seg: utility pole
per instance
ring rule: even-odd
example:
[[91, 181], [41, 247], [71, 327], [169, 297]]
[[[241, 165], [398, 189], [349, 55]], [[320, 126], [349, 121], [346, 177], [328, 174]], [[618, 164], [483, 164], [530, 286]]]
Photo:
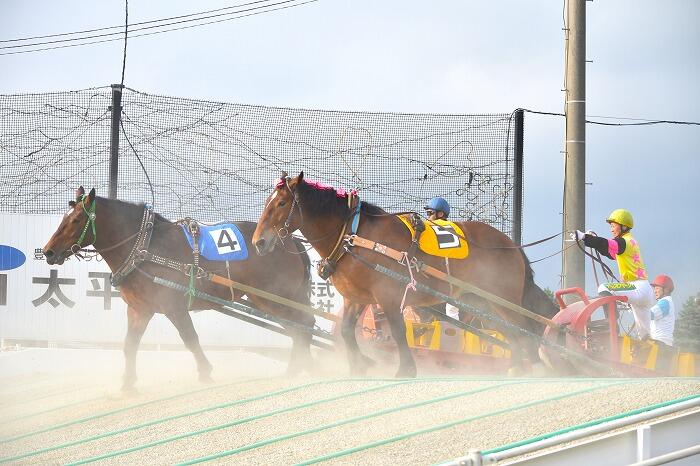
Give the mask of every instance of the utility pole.
[[[566, 61], [565, 112], [566, 117], [565, 156], [564, 216], [563, 221], [565, 231], [584, 230], [585, 226], [585, 107], [586, 25], [586, 0], [567, 0], [566, 23], [565, 31], [566, 39]], [[585, 290], [585, 257], [578, 247], [574, 246], [564, 250], [562, 269], [564, 288], [579, 287]], [[565, 247], [572, 243], [564, 243]], [[567, 233], [564, 239], [568, 239]]]
[[119, 138], [122, 104], [121, 106], [123, 85], [119, 84], [111, 84], [112, 94], [112, 105], [110, 106], [111, 116], [110, 149], [109, 178], [109, 192], [108, 197], [112, 199], [117, 199], [118, 171], [119, 145]]

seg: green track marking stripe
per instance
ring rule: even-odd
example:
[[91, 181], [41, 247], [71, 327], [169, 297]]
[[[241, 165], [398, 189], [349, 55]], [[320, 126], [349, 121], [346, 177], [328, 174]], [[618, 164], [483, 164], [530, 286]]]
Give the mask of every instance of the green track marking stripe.
[[[288, 389], [249, 399], [226, 403], [190, 412], [159, 419], [113, 431], [57, 445], [47, 447], [37, 450], [6, 458], [0, 458], [0, 463], [11, 461], [41, 454], [89, 442], [154, 425], [176, 419], [208, 411], [227, 407], [277, 394], [285, 393]], [[417, 379], [405, 379], [417, 382], [433, 382], [437, 381], [446, 382], [485, 381], [500, 381], [504, 379], [500, 378], [486, 377], [455, 377], [451, 376], [445, 377], [436, 376]], [[314, 382], [288, 390], [293, 390], [306, 387], [314, 384], [325, 383], [354, 382], [395, 382], [399, 379], [391, 378], [349, 378], [345, 379], [337, 379]], [[524, 379], [521, 383], [540, 383], [544, 381], [543, 379]], [[575, 379], [576, 382], [586, 381], [584, 379]], [[253, 379], [245, 382], [259, 380]]]
[[341, 399], [364, 394], [392, 387], [409, 383], [414, 383], [415, 379], [410, 379], [367, 388], [345, 394], [337, 395], [330, 397], [275, 410], [260, 414], [239, 419], [228, 423], [212, 426], [206, 428], [169, 437], [126, 449], [111, 452], [101, 455], [84, 459], [71, 463], [65, 466], [72, 466], [79, 465], [123, 455], [129, 453], [146, 449], [151, 447], [194, 436], [219, 430], [257, 420], [283, 413], [297, 410]]
[[300, 385], [243, 399], [225, 403], [222, 403], [188, 412], [152, 420], [147, 422], [108, 432], [82, 439], [44, 448], [15, 456], [6, 458], [0, 458], [0, 463], [3, 463], [41, 454], [72, 446], [86, 443], [107, 437], [151, 426], [169, 421], [210, 411], [229, 407], [280, 395], [306, 388], [324, 382], [320, 381]]
[[47, 393], [42, 393], [41, 396], [36, 397], [12, 402], [10, 406], [19, 406], [27, 404], [31, 404], [49, 398], [62, 396], [73, 393], [79, 390], [74, 389], [70, 390], [60, 389]]
[[[351, 382], [364, 382], [368, 381], [377, 382], [387, 381], [394, 382], [398, 379], [382, 379], [358, 378], [356, 379], [346, 379], [322, 380], [308, 383], [249, 398], [223, 403], [193, 411], [154, 420], [113, 431], [57, 445], [52, 446], [6, 458], [0, 458], [0, 463], [7, 462], [49, 452], [68, 447], [86, 443], [107, 437], [135, 430], [180, 418], [198, 414], [209, 411], [228, 407], [282, 394], [320, 384], [328, 383]], [[233, 385], [248, 382], [253, 382], [260, 379], [253, 379], [242, 382], [237, 382]], [[225, 387], [228, 385], [221, 385], [218, 387]]]
[[230, 450], [186, 461], [177, 465], [179, 466], [190, 465], [221, 458], [268, 445], [273, 443], [332, 428], [396, 412], [452, 399], [471, 395], [498, 388], [508, 385], [512, 385], [527, 382], [507, 382], [503, 383], [448, 395], [418, 402], [403, 405], [393, 408], [382, 410], [369, 414], [334, 422], [321, 426], [315, 428], [275, 437]]
[[99, 397], [92, 398], [71, 403], [63, 405], [53, 408], [33, 413], [31, 413], [11, 418], [0, 419], [0, 424], [14, 422], [49, 413], [63, 409], [71, 407], [104, 399], [104, 396], [97, 396]]
[[695, 394], [676, 399], [647, 406], [629, 411], [619, 414], [597, 419], [559, 430], [544, 434], [521, 441], [515, 442], [491, 449], [482, 451], [482, 455], [486, 455], [496, 453], [518, 447], [581, 429], [620, 419], [664, 407], [690, 400], [700, 398], [700, 394]]
[[236, 382], [229, 384], [225, 384], [189, 391], [163, 398], [152, 400], [138, 404], [130, 405], [126, 407], [70, 421], [35, 431], [0, 440], [0, 444], [11, 442], [43, 433], [82, 423], [134, 409], [153, 404], [170, 400], [181, 397], [216, 389], [223, 388], [240, 384], [253, 382], [264, 378], [257, 378]]
[[296, 466], [308, 465], [337, 458], [361, 451], [384, 445], [416, 436], [441, 430], [477, 420], [510, 412], [569, 397], [592, 392], [599, 389], [624, 384], [625, 382], [614, 383], [572, 392], [566, 394], [526, 403], [466, 418], [400, 435], [361, 445], [314, 458], [305, 461], [297, 464]]
[[[56, 430], [76, 424], [85, 422], [114, 414], [141, 407], [150, 404], [170, 400], [182, 396], [186, 396], [204, 391], [213, 390], [261, 380], [269, 380], [270, 378], [261, 377], [239, 381], [229, 384], [225, 384], [202, 388], [194, 391], [186, 392], [166, 398], [158, 399], [143, 403], [129, 406], [121, 409], [71, 421], [39, 430], [3, 439], [0, 439], [0, 444], [18, 440], [50, 431]], [[325, 382], [353, 382], [372, 381], [376, 382], [387, 381], [395, 381], [400, 380], [395, 378], [373, 378], [366, 377], [362, 378], [347, 378], [335, 379]], [[459, 381], [486, 380], [488, 379], [465, 377], [429, 377], [416, 380], [435, 381]], [[98, 400], [104, 397], [97, 397], [99, 398], [82, 401], [75, 404], [87, 403]], [[65, 406], [46, 411], [48, 412], [70, 406]], [[26, 416], [29, 417], [43, 413], [37, 413]]]

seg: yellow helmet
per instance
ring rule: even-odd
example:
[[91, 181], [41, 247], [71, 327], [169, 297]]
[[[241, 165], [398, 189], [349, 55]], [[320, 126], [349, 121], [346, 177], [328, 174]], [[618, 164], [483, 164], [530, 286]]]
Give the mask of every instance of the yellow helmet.
[[607, 223], [614, 222], [627, 227], [631, 229], [634, 225], [632, 214], [628, 210], [622, 209], [616, 209], [610, 214], [606, 220]]

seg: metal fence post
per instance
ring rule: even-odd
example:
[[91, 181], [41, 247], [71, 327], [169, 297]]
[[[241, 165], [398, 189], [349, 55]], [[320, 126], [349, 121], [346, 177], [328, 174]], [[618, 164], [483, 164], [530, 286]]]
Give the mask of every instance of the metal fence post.
[[523, 157], [524, 135], [524, 111], [520, 109], [515, 112], [514, 153], [515, 158], [514, 163], [514, 185], [513, 208], [513, 233], [512, 240], [518, 245], [522, 245], [522, 222], [523, 200]]
[[112, 103], [110, 107], [111, 113], [110, 151], [109, 176], [109, 191], [108, 198], [117, 199], [118, 168], [119, 146], [119, 138], [121, 115], [122, 106], [121, 105], [123, 85], [119, 84], [111, 84], [112, 94]]
[[651, 458], [651, 430], [649, 425], [644, 425], [637, 428], [637, 461], [639, 462]]
[[478, 450], [471, 450], [468, 452], [468, 456], [471, 462], [471, 466], [482, 466], [482, 455], [480, 451]]

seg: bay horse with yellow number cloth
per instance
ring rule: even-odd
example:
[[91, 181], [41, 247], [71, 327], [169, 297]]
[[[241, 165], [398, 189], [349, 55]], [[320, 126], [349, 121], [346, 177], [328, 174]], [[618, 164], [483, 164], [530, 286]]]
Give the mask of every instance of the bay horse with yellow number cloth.
[[[350, 368], [354, 374], [363, 373], [372, 361], [361, 353], [356, 340], [355, 328], [360, 312], [366, 304], [379, 304], [385, 313], [398, 348], [400, 362], [396, 377], [415, 377], [416, 365], [406, 341], [405, 325], [400, 307], [402, 303], [407, 306], [427, 306], [440, 303], [439, 299], [424, 293], [409, 291], [404, 297], [405, 287], [385, 275], [367, 267], [367, 262], [379, 264], [399, 273], [406, 273], [406, 266], [376, 251], [355, 247], [352, 254], [337, 253], [353, 220], [356, 236], [374, 241], [398, 251], [409, 251], [413, 236], [398, 217], [366, 202], [352, 206], [347, 197], [352, 195], [315, 182], [306, 181], [302, 172], [292, 179], [284, 174], [267, 200], [252, 239], [258, 253], [264, 255], [273, 252], [276, 244], [298, 229], [322, 257], [333, 259], [322, 263], [327, 267], [333, 284], [344, 298], [342, 335], [347, 347]], [[517, 305], [552, 315], [558, 311], [542, 290], [534, 283], [531, 268], [525, 254], [505, 234], [485, 223], [475, 221], [455, 222], [462, 231], [470, 246], [469, 256], [464, 259], [450, 259], [448, 272], [445, 259], [415, 251], [417, 259], [452, 276]], [[488, 307], [507, 322], [539, 335], [544, 328], [541, 324], [496, 304], [464, 293], [461, 298], [480, 308]], [[532, 362], [538, 362], [538, 341], [507, 329], [502, 329], [511, 343], [513, 367], [521, 370], [526, 356]], [[455, 290], [445, 281], [421, 274], [417, 277], [420, 282], [441, 293], [454, 294]]]

